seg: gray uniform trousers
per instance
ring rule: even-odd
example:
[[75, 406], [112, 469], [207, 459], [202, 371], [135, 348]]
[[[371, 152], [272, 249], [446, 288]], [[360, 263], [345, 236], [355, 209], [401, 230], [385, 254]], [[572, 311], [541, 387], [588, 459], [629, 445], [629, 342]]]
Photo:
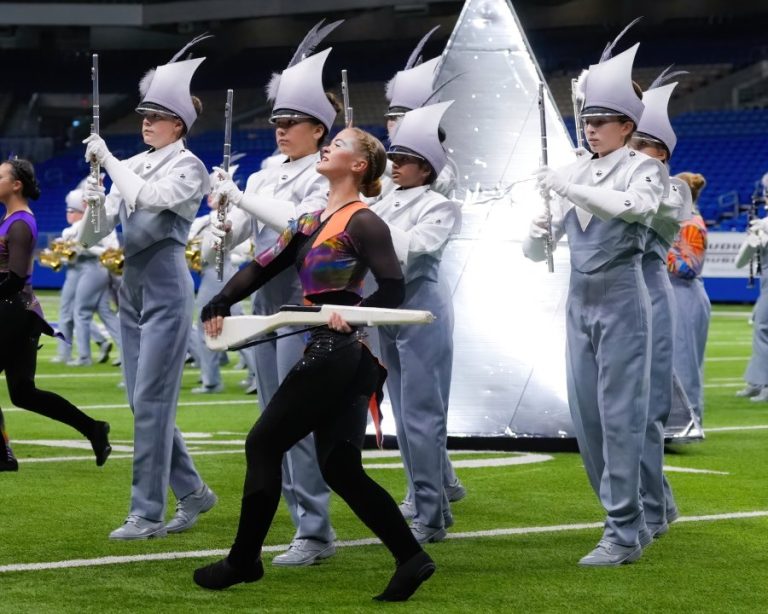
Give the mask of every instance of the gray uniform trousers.
[[[321, 474], [314, 442], [314, 437], [311, 433], [286, 452], [283, 459], [282, 473], [283, 477], [282, 491], [296, 530], [294, 539], [313, 539], [325, 542], [332, 541], [334, 535], [329, 516], [330, 491]], [[261, 407], [266, 408], [277, 389], [292, 368], [301, 358], [305, 349], [304, 335], [294, 335], [262, 343], [254, 347], [258, 393]], [[301, 295], [298, 289], [298, 277], [294, 268], [282, 272], [253, 295], [253, 315], [265, 315], [275, 313], [283, 303], [301, 303]], [[264, 227], [257, 242], [257, 253], [271, 243], [264, 235], [272, 232], [276, 241], [277, 234]], [[290, 332], [290, 329], [280, 329], [279, 333]]]
[[109, 307], [109, 272], [100, 265], [97, 259], [93, 258], [84, 261], [81, 266], [81, 270], [76, 292], [74, 308], [74, 330], [77, 341], [78, 355], [80, 359], [91, 359], [91, 353], [90, 344], [94, 313], [98, 313], [108, 332], [120, 349], [120, 340], [119, 321], [117, 316]]
[[652, 330], [651, 335], [651, 361], [649, 401], [646, 434], [641, 462], [641, 497], [646, 524], [652, 532], [667, 524], [666, 509], [673, 510], [676, 506], [670, 485], [663, 472], [664, 454], [664, 426], [671, 412], [673, 391], [673, 365], [675, 330], [675, 299], [665, 264], [655, 253], [645, 253], [642, 262], [643, 273], [651, 303]]
[[59, 358], [63, 361], [68, 360], [71, 356], [71, 343], [73, 338], [74, 326], [74, 304], [77, 287], [81, 270], [76, 262], [66, 267], [65, 278], [61, 291], [60, 298], [60, 305], [58, 319], [58, 329], [65, 338], [58, 340], [58, 348], [57, 353]]
[[[198, 325], [191, 331], [194, 354], [200, 367], [202, 384], [207, 387], [217, 386], [222, 383], [220, 367], [221, 352], [208, 349], [204, 340], [204, 329], [199, 317], [200, 311], [214, 296], [220, 292], [229, 280], [238, 270], [226, 259], [222, 282], [218, 281], [216, 267], [204, 265], [201, 271], [200, 283], [195, 301], [195, 309], [198, 314]], [[243, 315], [242, 306], [238, 303], [231, 307], [231, 315]]]
[[640, 495], [640, 463], [646, 427], [649, 395], [648, 381], [650, 373], [651, 307], [642, 272], [640, 253], [616, 259], [591, 273], [583, 273], [572, 267], [567, 305], [566, 360], [568, 398], [576, 436], [589, 480], [607, 513], [603, 539], [624, 546], [638, 545], [638, 532], [644, 523]]
[[677, 311], [674, 356], [674, 367], [682, 386], [693, 406], [699, 422], [703, 422], [703, 372], [704, 354], [708, 333], [711, 310], [711, 304], [700, 277], [685, 279], [670, 275], [671, 284], [675, 294]]
[[182, 435], [174, 424], [193, 307], [193, 284], [184, 256], [185, 246], [170, 239], [164, 239], [126, 259], [120, 294], [120, 319], [123, 347], [123, 369], [129, 403], [134, 415], [134, 442], [133, 475], [130, 513], [154, 521], [163, 521], [165, 514], [169, 484], [178, 500], [201, 487], [203, 483], [188, 453]]
[[761, 258], [763, 271], [760, 281], [760, 294], [754, 308], [753, 315], [753, 329], [752, 352], [745, 375], [746, 382], [753, 385], [768, 386], [768, 259], [768, 249], [761, 248]]
[[396, 426], [398, 443], [416, 510], [414, 522], [432, 528], [443, 528], [446, 517], [450, 515], [450, 507], [444, 490], [447, 428], [447, 403], [446, 392], [450, 387], [453, 352], [453, 306], [449, 289], [444, 282], [420, 277], [407, 283], [405, 298], [401, 308], [430, 310], [438, 318], [432, 324], [425, 326], [412, 325], [408, 326], [379, 327], [379, 341], [383, 365], [388, 369], [387, 388]]

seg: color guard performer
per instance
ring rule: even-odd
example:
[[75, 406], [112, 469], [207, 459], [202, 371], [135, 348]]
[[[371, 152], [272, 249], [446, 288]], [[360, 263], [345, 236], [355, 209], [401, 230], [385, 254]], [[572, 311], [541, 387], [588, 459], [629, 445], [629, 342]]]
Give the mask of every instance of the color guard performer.
[[[215, 169], [223, 179], [214, 187], [213, 198], [226, 198], [233, 206], [229, 219], [233, 227], [226, 237], [226, 249], [243, 241], [252, 231], [256, 254], [273, 245], [290, 219], [324, 208], [327, 202], [328, 180], [316, 171], [320, 156], [320, 147], [330, 132], [339, 108], [338, 103], [326, 94], [322, 80], [323, 67], [331, 49], [310, 55], [317, 44], [341, 22], [336, 22], [321, 28], [318, 23], [303, 40], [288, 66], [281, 75], [275, 75], [268, 88], [268, 98], [274, 103], [270, 120], [275, 126], [276, 143], [283, 157], [282, 164], [272, 165], [250, 176], [242, 192], [221, 169]], [[283, 464], [283, 494], [297, 530], [288, 551], [274, 558], [273, 565], [304, 566], [334, 555], [336, 551], [328, 510], [330, 491], [319, 470], [312, 433], [286, 452]], [[306, 345], [301, 335], [290, 335], [255, 346], [257, 387], [262, 410], [267, 407], [280, 384], [303, 354]], [[295, 270], [284, 270], [259, 289], [253, 296], [253, 314], [273, 314], [282, 305], [300, 303], [302, 299], [300, 283]]]
[[[32, 163], [21, 159], [11, 159], [0, 164], [0, 201], [4, 206], [4, 214], [0, 223], [0, 372], [4, 371], [11, 402], [17, 406], [68, 425], [77, 430], [90, 441], [99, 467], [105, 463], [111, 451], [108, 439], [109, 423], [93, 420], [65, 399], [54, 393], [38, 389], [34, 383], [40, 334], [53, 336], [53, 330], [43, 317], [43, 312], [31, 285], [35, 248], [38, 234], [36, 221], [28, 202], [39, 198], [40, 192]], [[0, 471], [18, 471], [18, 464], [10, 445], [2, 413], [0, 409]]]
[[674, 356], [674, 368], [699, 421], [703, 425], [703, 375], [704, 353], [708, 334], [711, 311], [711, 305], [701, 278], [707, 247], [707, 227], [696, 206], [701, 191], [706, 185], [706, 179], [700, 174], [685, 172], [675, 176], [686, 183], [690, 189], [693, 205], [693, 214], [691, 219], [682, 222], [682, 226], [668, 254], [667, 265], [675, 297], [677, 311]]

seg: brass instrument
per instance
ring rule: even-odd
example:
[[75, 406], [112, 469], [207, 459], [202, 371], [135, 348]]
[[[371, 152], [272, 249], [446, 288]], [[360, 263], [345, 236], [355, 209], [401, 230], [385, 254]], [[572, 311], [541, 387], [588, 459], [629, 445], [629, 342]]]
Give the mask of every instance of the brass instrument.
[[188, 241], [185, 250], [185, 256], [189, 269], [195, 272], [200, 273], [202, 269], [202, 251], [201, 249], [202, 237], [196, 237]]
[[63, 265], [74, 261], [78, 252], [76, 240], [67, 240], [58, 238], [51, 241], [49, 247], [40, 251], [38, 258], [41, 265], [51, 269], [57, 273]]
[[124, 262], [124, 253], [123, 248], [120, 247], [116, 248], [108, 248], [99, 256], [100, 263], [113, 275], [121, 276], [123, 272]]

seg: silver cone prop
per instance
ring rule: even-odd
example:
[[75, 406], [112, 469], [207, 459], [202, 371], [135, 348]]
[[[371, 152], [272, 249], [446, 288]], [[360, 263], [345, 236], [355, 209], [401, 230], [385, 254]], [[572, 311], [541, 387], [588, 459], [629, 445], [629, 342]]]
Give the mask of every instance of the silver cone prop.
[[[445, 49], [436, 82], [440, 83], [464, 73], [441, 91], [439, 99], [455, 101], [441, 125], [446, 132], [448, 153], [458, 166], [457, 197], [462, 200], [462, 232], [448, 243], [440, 269], [452, 288], [455, 312], [453, 377], [448, 415], [448, 435], [454, 437], [572, 439], [574, 432], [567, 403], [565, 365], [565, 307], [570, 268], [567, 242], [561, 241], [554, 253], [554, 274], [548, 274], [539, 263], [530, 262], [522, 255], [522, 242], [528, 231], [531, 219], [545, 207], [533, 181], [526, 181], [540, 164], [540, 119], [537, 107], [538, 83], [545, 81], [510, 2], [506, 0], [467, 0]], [[547, 127], [549, 165], [556, 168], [576, 160], [571, 141], [546, 84], [544, 105]], [[382, 426], [388, 434], [394, 433], [394, 421], [385, 419]], [[386, 407], [383, 416], [392, 416]]]

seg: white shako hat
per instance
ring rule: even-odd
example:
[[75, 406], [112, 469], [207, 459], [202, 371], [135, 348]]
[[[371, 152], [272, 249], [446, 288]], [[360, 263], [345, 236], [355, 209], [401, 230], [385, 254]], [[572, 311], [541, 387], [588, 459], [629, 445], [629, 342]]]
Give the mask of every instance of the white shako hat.
[[620, 54], [600, 63], [590, 66], [584, 90], [584, 99], [583, 108], [580, 114], [581, 119], [591, 117], [624, 115], [628, 117], [637, 125], [644, 111], [644, 103], [638, 96], [634, 89], [632, 79], [632, 69], [639, 42], [633, 46]]
[[148, 71], [142, 79], [139, 85], [141, 101], [135, 110], [140, 114], [151, 113], [157, 113], [169, 115], [179, 118], [184, 124], [188, 133], [197, 118], [197, 113], [192, 102], [190, 87], [192, 76], [205, 58], [191, 59], [178, 61], [186, 51], [196, 44], [213, 36], [206, 33], [195, 38], [174, 55], [168, 64], [162, 65]]
[[394, 154], [409, 155], [423, 159], [431, 166], [437, 176], [441, 173], [447, 161], [447, 153], [444, 146], [440, 141], [438, 131], [440, 122], [444, 114], [454, 101], [450, 100], [418, 108], [405, 113], [398, 126], [388, 151], [388, 155]]
[[341, 24], [343, 19], [321, 27], [325, 20], [323, 19], [310, 30], [297, 49], [293, 57], [282, 74], [274, 73], [267, 87], [267, 99], [273, 103], [273, 110], [269, 121], [274, 123], [279, 118], [300, 119], [313, 118], [321, 122], [329, 132], [336, 117], [337, 112], [326, 96], [322, 75], [325, 62], [331, 51], [331, 47], [319, 53], [312, 55], [315, 48], [329, 33]]
[[393, 78], [387, 83], [385, 90], [385, 96], [390, 105], [386, 116], [393, 118], [402, 116], [406, 111], [418, 108], [425, 104], [433, 93], [433, 87], [440, 57], [422, 63], [422, 50], [430, 37], [440, 26], [436, 26], [423, 36], [410, 55], [403, 70], [397, 72]]
[[677, 138], [670, 121], [668, 111], [668, 104], [677, 82], [664, 84], [676, 76], [686, 73], [688, 71], [678, 71], [670, 73], [671, 65], [659, 75], [643, 94], [643, 101], [645, 109], [635, 132], [635, 136], [659, 142], [666, 147], [671, 157], [677, 142]]
[[83, 190], [79, 188], [69, 191], [65, 198], [65, 205], [67, 210], [72, 210], [80, 212], [85, 212], [85, 204], [83, 200]]

